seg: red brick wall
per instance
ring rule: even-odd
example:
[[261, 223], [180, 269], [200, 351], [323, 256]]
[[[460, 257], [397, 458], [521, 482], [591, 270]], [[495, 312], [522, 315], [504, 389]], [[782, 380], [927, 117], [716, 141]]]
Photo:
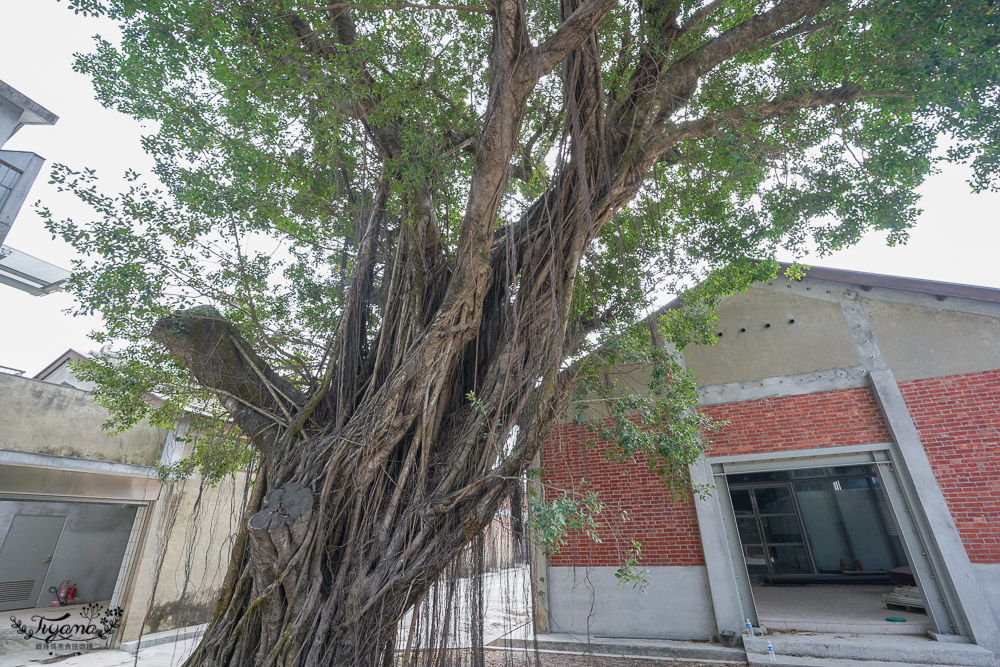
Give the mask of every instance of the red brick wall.
[[731, 423], [723, 431], [706, 435], [711, 442], [706, 451], [707, 456], [716, 456], [773, 452], [778, 451], [889, 442], [890, 436], [871, 389], [858, 388], [711, 406], [701, 410], [717, 420], [727, 420]]
[[[598, 492], [606, 507], [605, 516], [610, 525], [599, 532], [603, 543], [596, 544], [585, 534], [571, 531], [561, 551], [549, 560], [553, 566], [617, 566], [623, 563], [623, 551], [633, 538], [642, 543], [643, 566], [700, 565], [704, 563], [694, 506], [691, 500], [673, 501], [655, 473], [649, 472], [642, 461], [626, 466], [606, 461], [600, 448], [590, 449], [584, 444], [593, 437], [582, 425], [562, 424], [555, 428], [543, 451], [544, 482], [548, 493], [579, 489], [582, 481]], [[871, 390], [851, 389], [798, 396], [713, 406], [703, 409], [713, 417], [731, 421], [725, 430], [708, 436], [712, 441], [707, 454], [714, 456], [884, 442], [890, 438]], [[627, 522], [619, 519], [623, 509], [631, 519]]]
[[[901, 383], [901, 389], [971, 561], [979, 563], [1000, 563], [1000, 370]], [[583, 426], [559, 425], [542, 452], [547, 486], [575, 490], [584, 479], [600, 494], [610, 518], [626, 510], [632, 521], [613, 520], [613, 527], [602, 531], [603, 544], [595, 544], [583, 534], [571, 534], [561, 552], [551, 559], [551, 565], [621, 565], [623, 544], [634, 538], [643, 543], [643, 565], [695, 565], [704, 564], [692, 501], [673, 502], [655, 474], [648, 471], [641, 462], [624, 467], [604, 460], [601, 451], [587, 448], [584, 443], [591, 437]], [[859, 388], [706, 407], [702, 410], [716, 419], [731, 422], [723, 431], [708, 435], [707, 456], [717, 456], [888, 442], [890, 436], [871, 389]]]
[[[582, 425], [562, 424], [555, 427], [543, 450], [542, 463], [545, 473], [543, 480], [547, 494], [558, 494], [562, 490], [578, 490], [585, 479], [589, 489], [597, 490], [604, 505], [603, 526], [599, 532], [602, 542], [594, 543], [588, 535], [574, 531], [570, 532], [561, 550], [548, 561], [554, 566], [619, 566], [623, 563], [626, 546], [634, 539], [642, 543], [642, 566], [686, 565], [704, 565], [693, 500], [673, 501], [657, 475], [638, 463], [626, 466], [605, 460], [601, 450], [587, 447], [585, 443], [593, 437]], [[621, 516], [623, 510], [631, 520], [624, 521]]]
[[901, 390], [937, 479], [972, 562], [981, 563], [1000, 563], [1000, 370], [899, 383]]

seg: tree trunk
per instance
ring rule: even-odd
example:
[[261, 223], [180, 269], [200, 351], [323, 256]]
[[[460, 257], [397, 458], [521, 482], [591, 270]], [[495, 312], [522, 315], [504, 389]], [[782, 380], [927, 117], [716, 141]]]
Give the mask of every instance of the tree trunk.
[[[481, 533], [516, 485], [553, 423], [568, 387], [559, 381], [576, 269], [586, 245], [610, 214], [606, 187], [591, 203], [599, 209], [581, 212], [581, 178], [597, 178], [600, 170], [563, 175], [545, 207], [534, 207], [501, 243], [488, 243], [460, 271], [440, 272], [423, 260], [396, 262], [388, 303], [373, 349], [365, 349], [367, 252], [379, 224], [375, 215], [361, 244], [357, 273], [334, 345], [335, 358], [319, 387], [308, 398], [271, 371], [236, 329], [211, 308], [196, 308], [161, 319], [152, 336], [168, 347], [204, 386], [214, 390], [242, 430], [262, 452], [256, 499], [249, 507], [212, 623], [189, 665], [388, 665], [394, 661], [397, 621], [420, 600], [464, 546]], [[397, 241], [416, 255], [433, 242], [432, 225], [417, 210]]]
[[[389, 665], [394, 657], [398, 621], [429, 589], [464, 545], [488, 524], [499, 502], [511, 492], [511, 481], [487, 483], [472, 507], [439, 512], [425, 503], [394, 510], [401, 497], [414, 494], [416, 484], [387, 473], [387, 468], [402, 472], [407, 462], [394, 460], [373, 470], [362, 457], [325, 466], [309, 464], [331, 448], [329, 438], [320, 437], [298, 442], [296, 450], [303, 462], [282, 486], [267, 485], [267, 474], [257, 481], [270, 487], [257, 509], [245, 523], [246, 547], [233, 552], [231, 568], [239, 574], [228, 581], [206, 637], [187, 665]], [[429, 474], [441, 476], [447, 468], [440, 467]]]
[[[179, 312], [158, 322], [152, 334], [174, 352], [205, 386], [215, 389], [243, 431], [263, 451], [253, 499], [247, 509], [211, 625], [188, 665], [387, 665], [394, 662], [397, 622], [419, 601], [466, 544], [484, 531], [503, 499], [509, 497], [554, 419], [561, 395], [556, 380], [565, 304], [538, 309], [538, 328], [518, 329], [494, 282], [486, 291], [475, 285], [483, 315], [473, 337], [451, 324], [436, 338], [434, 321], [393, 357], [383, 380], [335, 384], [307, 399], [270, 370], [235, 329], [210, 307]], [[364, 373], [376, 373], [378, 350], [355, 360]], [[512, 451], [503, 451], [515, 423], [524, 425]], [[354, 354], [348, 350], [359, 341], [345, 341], [340, 352], [341, 365]], [[339, 396], [352, 395], [350, 416]], [[545, 291], [563, 298], [565, 285]], [[424, 360], [419, 372], [413, 371], [414, 360]], [[553, 272], [539, 269], [546, 282]]]

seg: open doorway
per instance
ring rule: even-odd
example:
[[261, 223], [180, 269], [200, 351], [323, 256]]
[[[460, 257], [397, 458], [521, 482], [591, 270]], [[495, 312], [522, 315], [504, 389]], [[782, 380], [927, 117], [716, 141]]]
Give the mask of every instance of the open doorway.
[[737, 529], [760, 624], [776, 630], [846, 631], [901, 634], [923, 634], [929, 627], [919, 590], [915, 587], [898, 530], [874, 465], [851, 465], [729, 474], [727, 481]]

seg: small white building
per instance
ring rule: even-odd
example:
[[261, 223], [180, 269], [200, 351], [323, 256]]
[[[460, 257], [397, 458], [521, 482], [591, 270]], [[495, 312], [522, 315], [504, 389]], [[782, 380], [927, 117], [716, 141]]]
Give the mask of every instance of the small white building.
[[24, 125], [54, 125], [58, 120], [58, 116], [0, 80], [0, 282], [37, 296], [44, 295], [56, 290], [69, 278], [70, 272], [3, 244], [6, 237], [44, 163], [44, 158], [32, 152], [2, 150], [7, 141]]
[[[193, 446], [183, 440], [188, 425], [180, 421], [170, 430], [143, 423], [117, 434], [102, 428], [111, 415], [92, 400], [84, 383], [75, 377], [68, 362], [85, 356], [71, 349], [32, 379], [0, 372], [0, 612], [49, 606], [55, 596], [49, 590], [65, 581], [75, 584], [77, 599], [125, 609], [121, 625], [106, 644], [111, 647], [138, 640], [141, 635], [206, 623], [228, 564], [232, 536], [236, 533], [248, 489], [246, 475], [225, 479], [213, 488], [196, 476], [182, 482], [160, 482], [156, 462], [176, 462]], [[22, 642], [10, 631], [3, 631], [0, 646], [8, 652], [34, 649], [34, 642]]]

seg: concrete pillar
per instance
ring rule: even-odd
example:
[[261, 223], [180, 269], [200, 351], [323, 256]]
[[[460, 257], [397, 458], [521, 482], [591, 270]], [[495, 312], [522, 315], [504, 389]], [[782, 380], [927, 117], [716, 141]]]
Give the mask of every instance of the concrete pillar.
[[976, 643], [996, 653], [1000, 653], [1000, 634], [988, 603], [982, 594], [963, 543], [947, 505], [895, 377], [891, 370], [883, 368], [871, 372], [870, 377], [876, 397], [896, 446], [894, 452], [900, 472], [908, 503], [927, 549], [921, 556], [926, 556], [933, 568], [929, 576], [936, 578], [936, 586], [944, 597], [928, 603], [946, 603], [959, 625], [959, 632], [967, 632]]
[[[534, 629], [537, 634], [545, 634], [550, 632], [548, 594], [548, 571], [547, 560], [540, 545], [531, 538], [530, 532], [526, 531], [528, 542], [529, 569], [531, 584]], [[529, 497], [542, 498], [543, 489], [540, 481], [529, 476], [528, 483], [528, 491]], [[541, 469], [540, 452], [534, 456], [529, 469]]]
[[164, 444], [160, 459], [161, 463], [167, 465], [173, 464], [178, 462], [184, 457], [185, 440], [190, 424], [190, 418], [186, 417], [181, 417], [176, 420], [173, 428], [169, 430], [165, 438]]
[[735, 525], [731, 526], [732, 530], [727, 531], [724, 522], [723, 509], [729, 498], [720, 497], [724, 490], [717, 488], [710, 463], [703, 458], [688, 468], [693, 485], [708, 486], [712, 494], [704, 497], [695, 494], [694, 501], [716, 623], [718, 633], [724, 630], [740, 633], [744, 623], [744, 612], [757, 625], [756, 612], [752, 600], [746, 605], [741, 604], [741, 596], [752, 596], [742, 554], [738, 544], [732, 545], [728, 539], [735, 529]]

